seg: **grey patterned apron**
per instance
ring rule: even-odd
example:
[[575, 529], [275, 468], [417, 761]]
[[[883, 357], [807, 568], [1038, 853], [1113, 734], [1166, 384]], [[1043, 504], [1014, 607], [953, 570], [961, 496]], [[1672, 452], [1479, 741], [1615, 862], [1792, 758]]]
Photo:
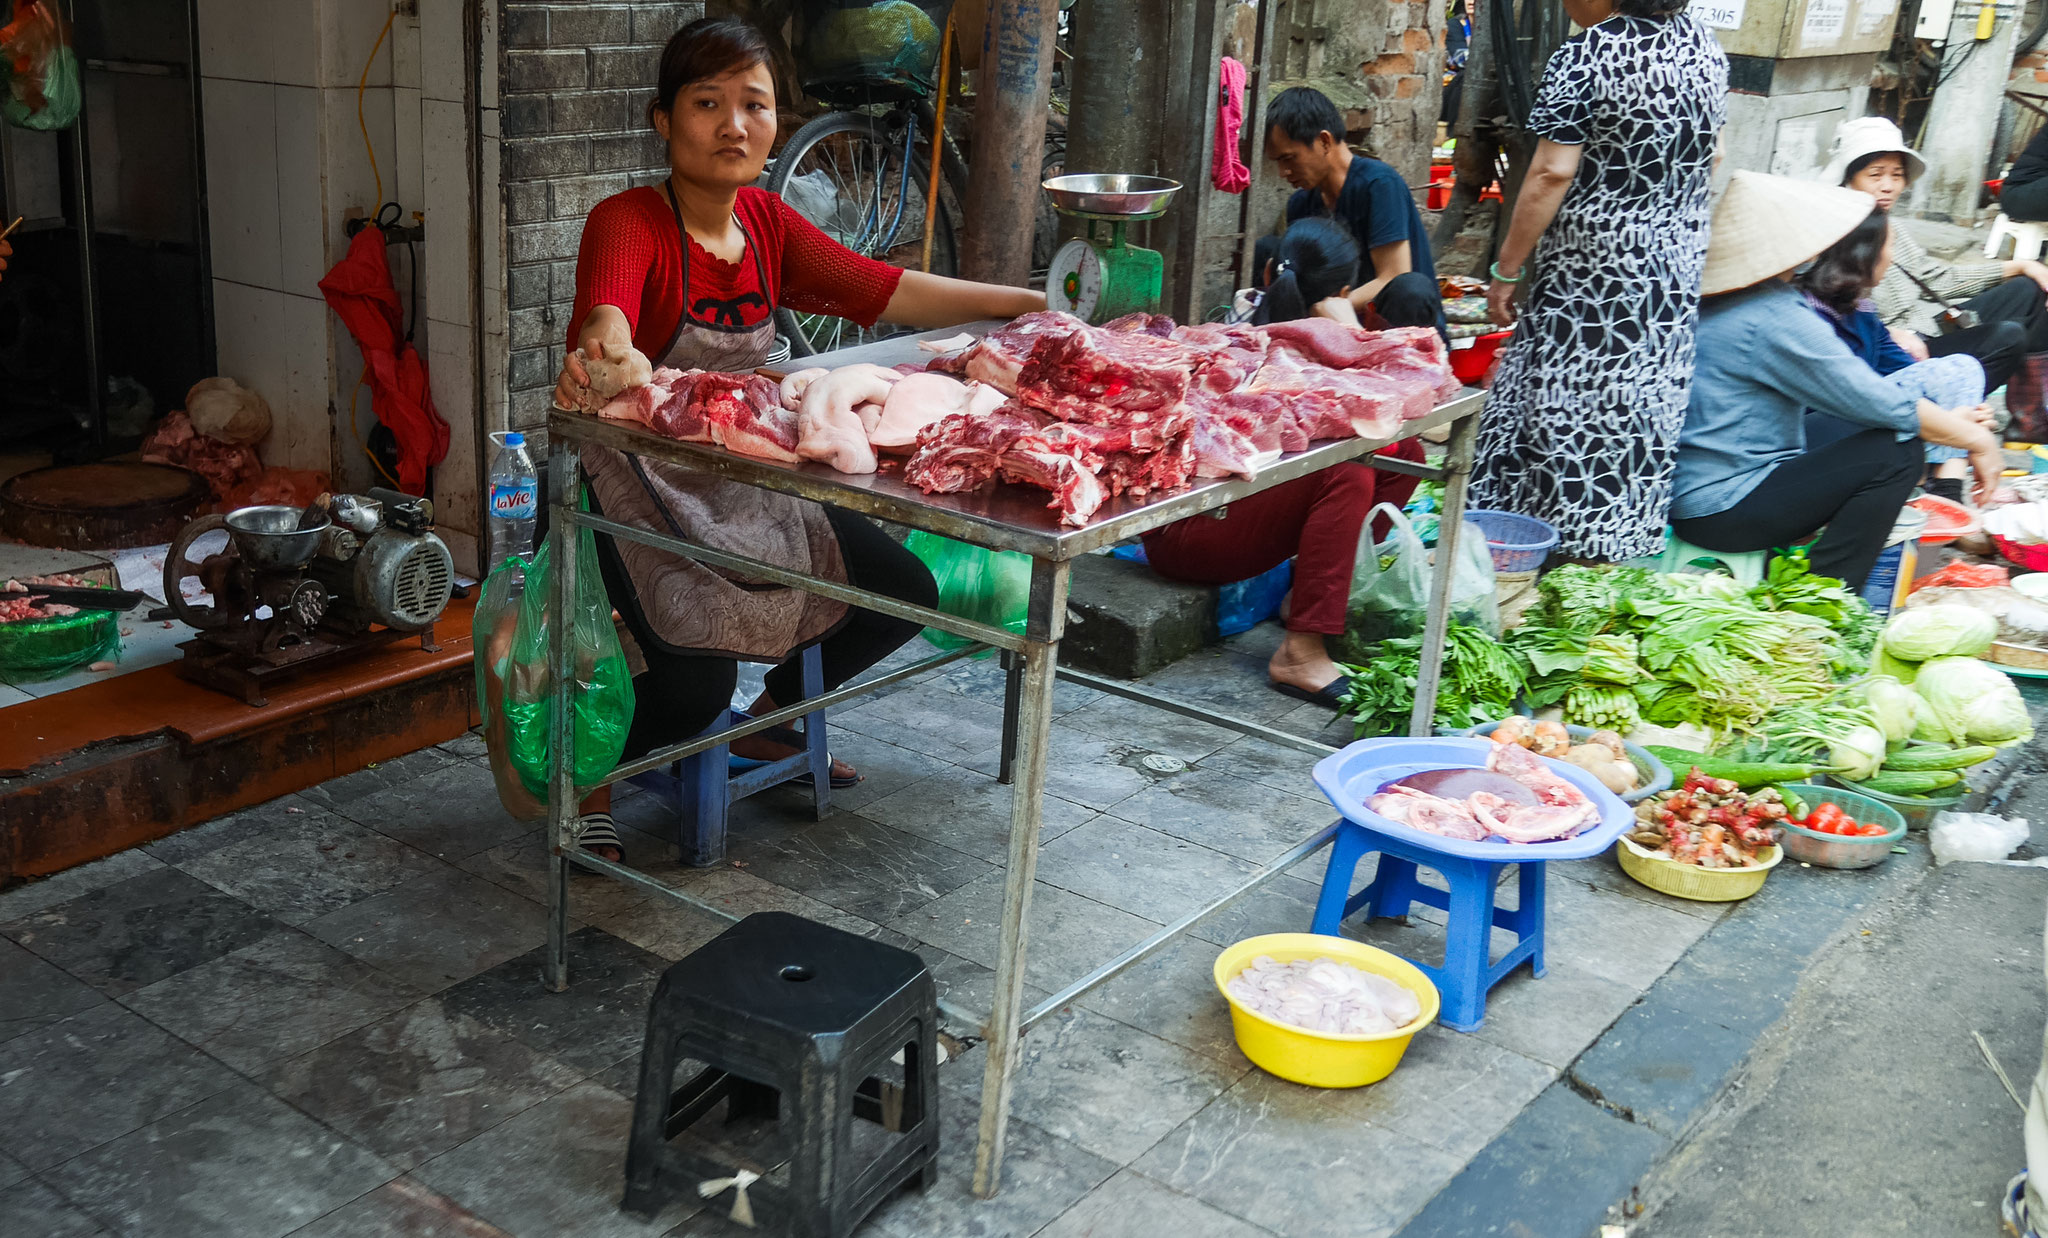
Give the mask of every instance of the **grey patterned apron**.
[[[820, 504], [605, 448], [589, 447], [583, 458], [598, 505], [608, 518], [840, 583], [848, 580], [839, 544]], [[623, 540], [614, 541], [636, 597], [614, 601], [638, 611], [639, 625], [672, 655], [712, 654], [752, 661], [781, 662], [795, 649], [828, 634], [846, 617], [846, 604], [705, 565], [679, 555]], [[676, 333], [655, 363], [675, 368], [746, 372], [764, 363], [775, 338], [772, 316], [752, 328], [707, 325], [691, 321], [689, 290], [690, 241], [667, 185], [683, 254], [682, 311]], [[760, 248], [739, 224], [764, 294], [769, 290]]]

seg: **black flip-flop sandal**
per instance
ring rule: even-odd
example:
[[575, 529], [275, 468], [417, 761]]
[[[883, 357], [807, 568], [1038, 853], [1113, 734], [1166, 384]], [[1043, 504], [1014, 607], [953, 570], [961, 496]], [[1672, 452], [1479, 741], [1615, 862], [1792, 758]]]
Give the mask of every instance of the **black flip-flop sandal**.
[[[802, 750], [805, 746], [805, 739], [802, 734], [788, 727], [775, 727], [756, 733], [771, 742]], [[833, 774], [830, 779], [830, 788], [834, 790], [849, 789], [857, 785], [864, 779], [857, 771], [852, 776]], [[813, 782], [812, 774], [806, 772], [791, 777], [790, 782], [807, 786]]]
[[1311, 691], [1295, 685], [1269, 680], [1269, 686], [1281, 693], [1310, 703], [1324, 706], [1334, 710], [1341, 710], [1342, 701], [1347, 692], [1344, 677], [1340, 677], [1318, 691]]

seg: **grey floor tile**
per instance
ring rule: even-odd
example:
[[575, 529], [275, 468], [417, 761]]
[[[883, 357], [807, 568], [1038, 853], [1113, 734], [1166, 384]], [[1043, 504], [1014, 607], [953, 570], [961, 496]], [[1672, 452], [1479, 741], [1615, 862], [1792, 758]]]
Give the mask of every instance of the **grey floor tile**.
[[462, 759], [437, 747], [428, 747], [393, 759], [371, 764], [361, 769], [329, 779], [300, 794], [316, 805], [332, 809], [403, 785]]
[[679, 961], [731, 926], [732, 921], [662, 897], [653, 897], [623, 910], [595, 916], [593, 924], [610, 935], [645, 950], [666, 962]]
[[1298, 866], [1287, 872], [1274, 876], [1236, 902], [1206, 917], [1190, 928], [1190, 935], [1220, 946], [1233, 944], [1249, 937], [1271, 933], [1309, 931], [1321, 886], [1297, 876], [1304, 869]]
[[1062, 724], [1130, 745], [1140, 750], [1173, 756], [1191, 764], [1199, 761], [1240, 737], [1237, 732], [1173, 714], [1125, 698], [1107, 697], [1099, 702], [1063, 715]]
[[1338, 714], [1329, 707], [1314, 703], [1303, 703], [1289, 713], [1282, 715], [1271, 724], [1277, 728], [1337, 748], [1346, 746], [1357, 738], [1352, 720]]
[[485, 761], [489, 758], [488, 746], [480, 730], [472, 729], [453, 739], [436, 746], [441, 752], [458, 760]]
[[[1004, 703], [1006, 678], [996, 657], [968, 661], [940, 674], [937, 681], [949, 690], [971, 699], [999, 707]], [[1105, 694], [1073, 682], [1061, 680], [1056, 682], [1053, 703], [1053, 714], [1055, 718], [1105, 699]]]
[[620, 1210], [631, 1102], [593, 1083], [583, 1083], [533, 1107], [421, 1167], [414, 1176], [491, 1223], [517, 1235], [574, 1235], [578, 1238], [607, 1238], [662, 1234], [697, 1210], [697, 1201], [674, 1205], [650, 1222]]
[[34, 879], [0, 893], [0, 925], [26, 917], [36, 912], [91, 892], [163, 867], [162, 863], [142, 850], [127, 850], [44, 878]]
[[1270, 1233], [1127, 1169], [1109, 1180], [1041, 1231], [1036, 1238], [1262, 1238]]
[[1640, 991], [1647, 988], [1712, 927], [1714, 922], [1574, 881], [1548, 881], [1546, 955], [1567, 960], [1593, 974]]
[[119, 1232], [163, 1238], [269, 1238], [286, 1234], [394, 1177], [392, 1167], [254, 1086], [240, 1085], [49, 1170], [46, 1178], [70, 1199]]
[[837, 813], [823, 821], [800, 822], [756, 831], [731, 840], [727, 855], [751, 875], [873, 921], [885, 921], [914, 910], [991, 870], [991, 864], [934, 842], [872, 821], [852, 813]]
[[569, 936], [569, 988], [560, 994], [544, 989], [540, 973], [544, 947], [512, 959], [443, 992], [438, 999], [451, 1014], [465, 1015], [571, 1067], [588, 1072], [598, 1071], [637, 1051], [643, 1040], [649, 999], [666, 961], [595, 928], [585, 928]]
[[1007, 1128], [1000, 1192], [993, 1200], [976, 1199], [971, 1190], [976, 1151], [978, 1106], [974, 1097], [942, 1093], [940, 1116], [940, 1181], [926, 1192], [906, 1192], [879, 1206], [866, 1229], [895, 1238], [1003, 1238], [1034, 1233], [1116, 1171], [1116, 1164], [1014, 1118]]
[[[1028, 910], [1026, 981], [1052, 992], [1108, 961], [1157, 930], [1156, 923], [1038, 881]], [[891, 923], [888, 927], [987, 967], [996, 966], [1005, 875], [997, 871]]]
[[964, 698], [938, 685], [921, 684], [831, 715], [831, 725], [950, 760], [978, 753], [1000, 743], [1002, 706]]
[[1037, 871], [1038, 880], [1161, 923], [1171, 922], [1216, 899], [1257, 870], [1257, 865], [1167, 834], [1106, 815], [1066, 833], [1042, 848]]
[[[1242, 1062], [1231, 1064], [1182, 1048], [1090, 1011], [1069, 1008], [1038, 1023], [1023, 1039], [1018, 1067], [1013, 1077], [1013, 1114], [1118, 1164], [1128, 1164], [1233, 1085], [1250, 1067]], [[962, 1057], [959, 1070], [942, 1074], [941, 1080], [963, 1103], [978, 1104], [986, 1043]]]
[[38, 1181], [28, 1180], [0, 1190], [0, 1216], [11, 1233], [38, 1238], [87, 1238], [109, 1232], [88, 1214], [72, 1204], [56, 1191]]
[[43, 1169], [126, 1134], [236, 1084], [233, 1072], [119, 1005], [105, 1005], [0, 1045], [0, 1148], [31, 1169]]
[[1226, 774], [1244, 780], [1306, 797], [1322, 798], [1313, 779], [1313, 769], [1320, 759], [1315, 754], [1245, 735], [1198, 762], [1201, 769]]
[[466, 1141], [579, 1081], [584, 1076], [463, 1014], [452, 1014], [438, 1001], [430, 998], [279, 1065], [265, 1079], [274, 1093], [405, 1170]]
[[[1006, 863], [1013, 789], [971, 771], [932, 776], [862, 808], [860, 816], [923, 837], [992, 863]], [[1097, 816], [1093, 810], [1048, 793], [1042, 800], [1040, 845]]]
[[435, 868], [390, 890], [304, 924], [305, 932], [426, 992], [436, 992], [539, 945], [546, 936], [546, 909], [537, 903], [460, 869], [437, 864]]
[[[873, 922], [761, 878], [730, 864], [721, 867], [693, 868], [671, 863], [666, 869], [654, 865], [645, 870], [668, 885], [724, 912], [736, 920], [758, 912], [784, 911], [836, 927], [859, 936], [871, 936], [878, 928]], [[657, 895], [656, 903], [668, 902]]]
[[1489, 992], [1484, 1023], [1474, 1035], [1559, 1069], [1566, 1067], [1610, 1026], [1640, 995], [1636, 989], [1593, 975], [1552, 949], [1545, 976], [1538, 980], [1524, 968], [1505, 978]]
[[331, 1212], [303, 1228], [292, 1232], [291, 1238], [515, 1238], [411, 1176], [401, 1176]]
[[11, 1186], [29, 1176], [30, 1171], [27, 1166], [4, 1152], [0, 1152], [0, 1188]]
[[321, 812], [320, 806], [297, 793], [239, 810], [180, 831], [145, 845], [143, 851], [166, 864], [176, 865], [248, 839], [299, 832], [307, 827], [309, 817]]
[[1557, 1069], [1471, 1036], [1432, 1026], [1415, 1035], [1398, 1068], [1382, 1082], [1357, 1090], [1349, 1115], [1441, 1149], [1463, 1162], [1489, 1143], [1557, 1076]]
[[1284, 626], [1275, 619], [1262, 622], [1245, 631], [1224, 639], [1219, 643], [1222, 647], [1240, 655], [1253, 659], [1261, 665], [1265, 664], [1277, 650], [1285, 636]]
[[1274, 689], [1266, 672], [1267, 659], [1247, 657], [1219, 646], [1211, 646], [1195, 652], [1141, 679], [1141, 684], [1163, 696], [1198, 705], [1225, 716], [1267, 724], [1297, 708], [1303, 702]]
[[[1101, 811], [1106, 810], [1150, 786], [1157, 778], [1138, 767], [1146, 751], [1124, 742], [1056, 723], [1049, 734], [1047, 789], [1051, 795]], [[999, 745], [962, 761], [963, 767], [992, 778], [999, 773], [1001, 752]]]
[[116, 996], [172, 976], [265, 937], [280, 926], [273, 918], [185, 873], [150, 861], [151, 870], [0, 925], [0, 933], [104, 992]]
[[454, 762], [361, 798], [338, 804], [336, 811], [354, 821], [442, 859], [456, 861], [533, 833], [541, 823], [516, 820], [502, 808], [490, 769], [479, 762]]
[[1166, 780], [1116, 806], [1114, 815], [1259, 864], [1267, 864], [1336, 819], [1337, 814], [1327, 803], [1198, 768]]
[[296, 931], [285, 930], [255, 944], [124, 997], [123, 1002], [138, 1013], [239, 1070], [254, 1074], [371, 1022], [418, 999], [420, 990]]
[[[958, 1024], [942, 1009], [941, 1024], [944, 1029], [957, 1035], [982, 1036], [981, 1024], [992, 1007], [994, 991], [994, 970], [891, 928], [883, 927], [875, 935], [875, 939], [919, 954], [933, 975], [941, 1002], [974, 1015], [971, 1024]], [[1027, 983], [1024, 987], [1026, 1004], [1043, 1000], [1048, 990]]]
[[[954, 767], [949, 761], [920, 750], [915, 746], [904, 746], [854, 730], [842, 728], [835, 724], [829, 729], [828, 748], [832, 756], [851, 765], [864, 778], [856, 787], [832, 790], [830, 800], [833, 809], [859, 811], [863, 807], [931, 776], [948, 772]], [[808, 793], [801, 793], [797, 802], [807, 809], [809, 802]]]
[[103, 994], [14, 943], [0, 939], [0, 1043], [43, 1027], [105, 1002]]
[[1217, 945], [1183, 935], [1102, 986], [1081, 997], [1077, 1004], [1186, 1048], [1241, 1067], [1245, 1061], [1237, 1049], [1228, 1005], [1214, 985], [1213, 965], [1221, 950]]
[[[541, 905], [546, 906], [549, 853], [541, 834], [537, 832], [457, 861], [455, 865]], [[641, 888], [572, 866], [569, 897], [571, 920], [587, 923], [646, 901], [651, 895]], [[674, 866], [673, 848], [636, 837], [627, 838], [627, 862], [635, 867], [661, 862]]]
[[180, 869], [290, 924], [304, 924], [434, 870], [438, 866], [432, 858], [411, 847], [338, 816], [324, 812], [301, 817], [303, 828], [254, 837], [181, 862]]
[[1358, 1118], [1362, 1090], [1302, 1088], [1254, 1069], [1226, 1094], [1172, 1132], [1132, 1166], [1141, 1173], [1287, 1238], [1387, 1238], [1450, 1180], [1464, 1159]]
[[1652, 905], [1716, 923], [1728, 915], [1735, 903], [1710, 903], [1677, 898], [1646, 887], [1624, 873], [1610, 851], [1584, 860], [1552, 863], [1550, 870], [1553, 880], [1560, 878], [1573, 880], [1615, 893], [1622, 894]]

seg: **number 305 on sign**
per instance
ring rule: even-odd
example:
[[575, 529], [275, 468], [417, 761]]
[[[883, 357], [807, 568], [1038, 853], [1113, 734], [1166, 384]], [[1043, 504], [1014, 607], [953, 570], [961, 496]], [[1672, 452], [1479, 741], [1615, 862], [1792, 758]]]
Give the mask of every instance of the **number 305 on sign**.
[[1691, 14], [1704, 25], [1717, 29], [1740, 29], [1744, 13], [1744, 0], [1694, 0], [1690, 7]]

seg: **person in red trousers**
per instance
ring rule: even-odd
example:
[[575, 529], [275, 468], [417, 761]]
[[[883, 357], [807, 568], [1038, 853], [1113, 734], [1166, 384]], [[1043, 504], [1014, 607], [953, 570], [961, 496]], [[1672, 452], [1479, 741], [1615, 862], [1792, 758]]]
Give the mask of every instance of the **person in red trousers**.
[[[1351, 460], [1235, 502], [1218, 512], [1195, 516], [1146, 534], [1142, 539], [1148, 562], [1163, 577], [1195, 584], [1222, 585], [1256, 577], [1294, 558], [1293, 584], [1286, 611], [1286, 635], [1267, 665], [1272, 686], [1283, 693], [1335, 708], [1344, 690], [1344, 676], [1330, 655], [1324, 638], [1344, 633], [1357, 545], [1370, 510], [1381, 501], [1405, 506], [1417, 479]], [[1344, 296], [1357, 265], [1356, 244], [1338, 228], [1309, 228], [1306, 221], [1294, 225], [1282, 241], [1275, 276], [1258, 307], [1255, 323], [1289, 320], [1319, 314], [1357, 325]], [[1383, 453], [1418, 463], [1423, 458], [1420, 441], [1409, 438]]]

